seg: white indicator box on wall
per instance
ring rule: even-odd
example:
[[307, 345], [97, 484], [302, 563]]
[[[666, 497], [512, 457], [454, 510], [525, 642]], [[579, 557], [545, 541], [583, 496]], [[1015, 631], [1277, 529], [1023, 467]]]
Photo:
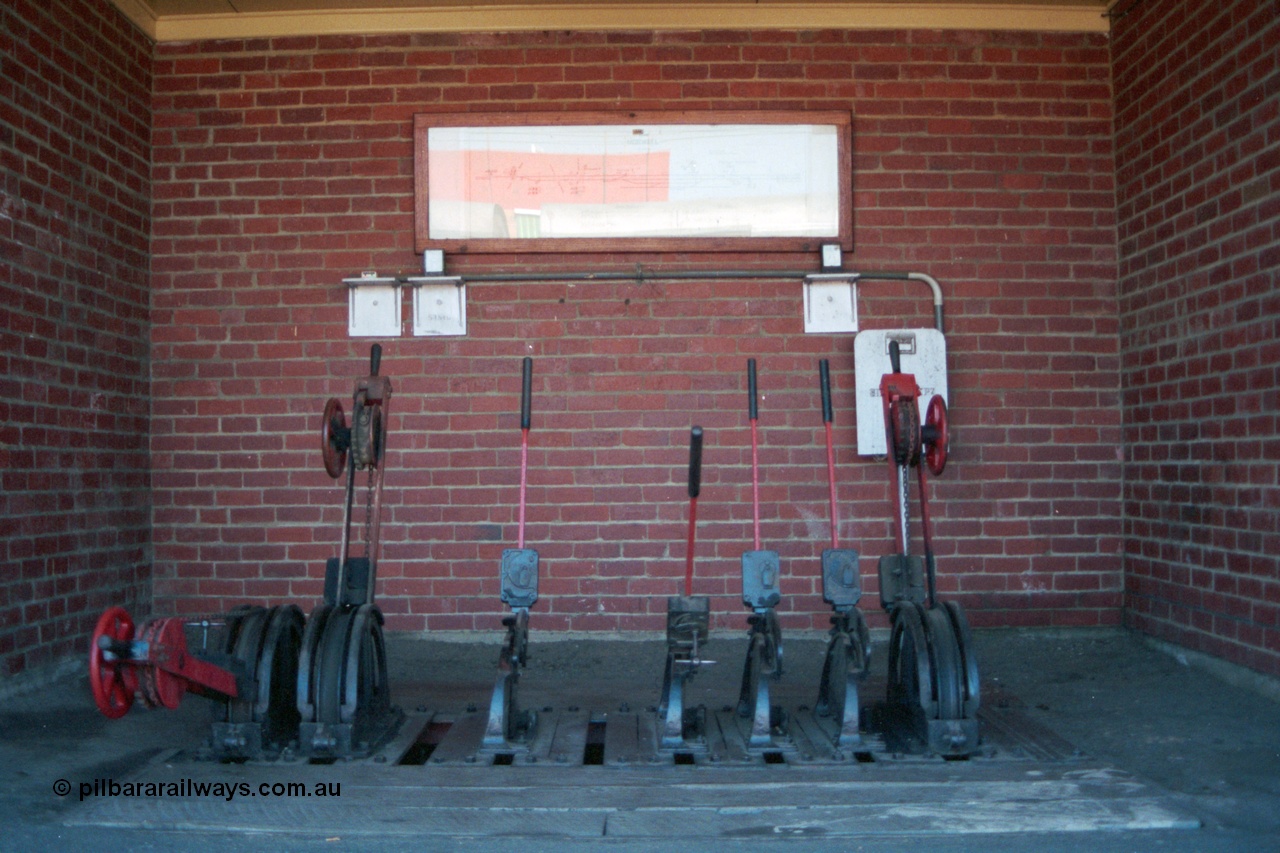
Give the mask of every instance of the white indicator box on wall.
[[401, 333], [402, 316], [401, 311], [401, 295], [396, 278], [378, 276], [376, 272], [363, 272], [359, 278], [348, 278], [343, 280], [348, 287], [349, 303], [348, 335], [354, 337], [398, 337]]
[[804, 304], [804, 333], [851, 333], [857, 331], [856, 276], [846, 273], [813, 274], [806, 277], [803, 284]]
[[914, 375], [921, 394], [918, 404], [922, 422], [931, 398], [937, 393], [947, 402], [946, 344], [943, 333], [936, 329], [867, 330], [859, 333], [854, 341], [857, 433], [857, 453], [863, 456], [882, 456], [887, 453], [883, 405], [880, 393], [880, 382], [883, 375], [892, 372], [889, 343], [895, 340], [899, 344], [901, 372]]
[[412, 277], [407, 280], [413, 288], [413, 335], [418, 336], [466, 336], [466, 296], [465, 285], [459, 277], [434, 277]]

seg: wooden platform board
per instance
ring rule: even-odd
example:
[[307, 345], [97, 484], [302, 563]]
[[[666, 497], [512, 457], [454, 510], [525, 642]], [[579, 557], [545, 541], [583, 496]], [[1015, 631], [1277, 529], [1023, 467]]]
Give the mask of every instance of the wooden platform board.
[[296, 760], [231, 765], [198, 760], [192, 751], [175, 750], [161, 756], [128, 781], [175, 787], [176, 795], [91, 798], [66, 816], [68, 825], [286, 833], [300, 830], [336, 836], [643, 838], [741, 837], [821, 834], [830, 837], [1197, 828], [1199, 823], [1160, 792], [1119, 771], [1098, 764], [1022, 714], [1015, 703], [993, 697], [981, 717], [983, 748], [966, 761], [892, 751], [881, 735], [868, 736], [864, 749], [839, 749], [828, 740], [823, 722], [804, 708], [789, 709], [787, 736], [768, 749], [746, 749], [741, 721], [728, 710], [708, 712], [707, 741], [700, 749], [663, 751], [656, 747], [656, 718], [647, 711], [543, 710], [530, 742], [510, 749], [485, 749], [480, 742], [485, 720], [477, 713], [451, 718], [427, 710], [409, 714], [398, 735], [365, 760], [320, 764]]

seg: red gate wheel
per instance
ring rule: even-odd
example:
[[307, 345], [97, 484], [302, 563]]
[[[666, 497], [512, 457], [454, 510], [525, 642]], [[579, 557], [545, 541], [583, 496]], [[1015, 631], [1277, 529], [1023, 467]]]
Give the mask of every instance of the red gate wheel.
[[321, 434], [321, 446], [325, 470], [334, 480], [341, 475], [345, 467], [349, 435], [345, 422], [345, 415], [340, 401], [336, 398], [329, 398], [324, 409]]
[[[177, 708], [189, 684], [185, 678], [157, 665], [141, 667], [139, 680], [141, 693], [147, 705], [152, 708], [162, 707], [172, 710]], [[179, 668], [184, 666], [187, 653], [185, 630], [181, 619], [177, 618], [156, 619], [142, 626], [141, 636], [154, 650], [163, 649], [170, 665]]]
[[925, 460], [930, 472], [937, 477], [942, 473], [946, 465], [948, 450], [948, 431], [947, 410], [945, 402], [940, 395], [933, 395], [927, 407], [924, 433], [925, 437]]
[[132, 666], [118, 659], [107, 660], [104, 649], [98, 644], [104, 636], [109, 642], [130, 641], [134, 638], [134, 623], [123, 607], [112, 607], [100, 616], [92, 636], [89, 663], [90, 684], [95, 702], [99, 710], [109, 718], [118, 718], [124, 715], [132, 705], [137, 684], [137, 678]]

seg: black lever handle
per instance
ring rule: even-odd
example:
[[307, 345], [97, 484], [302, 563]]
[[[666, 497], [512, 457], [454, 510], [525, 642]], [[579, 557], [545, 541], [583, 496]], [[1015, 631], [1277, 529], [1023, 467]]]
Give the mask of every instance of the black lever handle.
[[370, 357], [370, 376], [378, 376], [382, 354], [382, 349], [381, 345], [376, 343], [371, 346]]
[[700, 492], [702, 448], [703, 440], [703, 429], [699, 426], [693, 426], [690, 433], [690, 447], [688, 477], [688, 494], [690, 498], [697, 498]]
[[749, 419], [753, 421], [758, 420], [757, 381], [757, 367], [755, 358], [751, 358], [747, 360], [748, 375]]
[[531, 422], [531, 395], [532, 373], [532, 357], [524, 357], [522, 367], [521, 417], [521, 430], [529, 430]]
[[824, 423], [833, 423], [833, 413], [831, 397], [829, 371], [829, 359], [821, 359], [819, 365], [821, 394], [822, 414]]
[[898, 341], [894, 340], [890, 340], [888, 345], [892, 371], [894, 373], [901, 373], [900, 350], [900, 345]]

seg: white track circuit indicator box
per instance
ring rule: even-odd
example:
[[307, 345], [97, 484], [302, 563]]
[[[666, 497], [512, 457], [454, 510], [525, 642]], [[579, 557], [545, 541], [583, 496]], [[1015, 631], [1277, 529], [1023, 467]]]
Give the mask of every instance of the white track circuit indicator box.
[[884, 456], [887, 452], [883, 408], [879, 389], [881, 376], [892, 371], [889, 355], [889, 342], [899, 342], [902, 372], [914, 375], [921, 391], [919, 405], [922, 419], [930, 399], [937, 393], [949, 404], [946, 368], [946, 345], [943, 333], [935, 329], [911, 329], [907, 330], [863, 330], [854, 339], [857, 433], [857, 453], [863, 456]]

